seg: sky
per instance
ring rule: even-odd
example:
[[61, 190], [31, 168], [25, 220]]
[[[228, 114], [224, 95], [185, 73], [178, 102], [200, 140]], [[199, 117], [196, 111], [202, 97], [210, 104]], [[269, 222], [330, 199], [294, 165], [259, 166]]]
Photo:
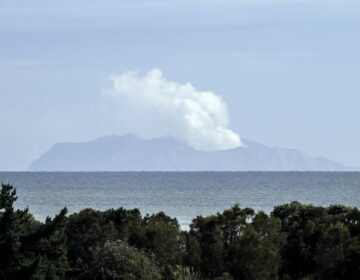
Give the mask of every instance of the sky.
[[[220, 123], [220, 130], [271, 146], [299, 149], [313, 156], [321, 155], [349, 166], [360, 166], [360, 32], [360, 1], [346, 1], [275, 0], [199, 1], [161, 0], [62, 0], [0, 0], [0, 170], [27, 170], [29, 164], [56, 143], [88, 141], [109, 134], [123, 134], [133, 130], [142, 134], [146, 127], [141, 125], [144, 98], [138, 100], [139, 107], [128, 108], [107, 94], [114, 90], [114, 78], [133, 73], [141, 80], [154, 70], [162, 73], [163, 81], [182, 87], [191, 86], [191, 96], [205, 92], [216, 99], [222, 114], [204, 112], [212, 118], [200, 123], [211, 130]], [[152, 136], [156, 136], [156, 129], [164, 124], [155, 117], [147, 128], [153, 131]], [[138, 121], [133, 124], [124, 118], [130, 111], [138, 117]], [[185, 120], [176, 118], [174, 122], [188, 132]], [[207, 102], [195, 103], [203, 109]], [[183, 136], [190, 143], [201, 143]], [[149, 110], [165, 108], [151, 105]], [[203, 137], [214, 137], [211, 131]], [[170, 129], [158, 133], [173, 133]]]

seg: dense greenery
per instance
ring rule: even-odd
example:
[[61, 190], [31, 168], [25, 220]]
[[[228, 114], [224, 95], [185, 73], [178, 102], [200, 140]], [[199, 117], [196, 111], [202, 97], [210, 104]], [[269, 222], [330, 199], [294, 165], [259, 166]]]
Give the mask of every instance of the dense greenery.
[[16, 190], [10, 185], [2, 185], [0, 196], [0, 280], [39, 279], [114, 279], [123, 280], [140, 279], [164, 279], [168, 280], [213, 279], [221, 280], [242, 279], [246, 280], [275, 279], [360, 279], [360, 210], [343, 206], [318, 207], [295, 202], [275, 207], [270, 216], [261, 211], [256, 213], [253, 209], [236, 206], [221, 213], [206, 217], [199, 216], [192, 221], [189, 231], [181, 231], [178, 222], [161, 212], [156, 214], [143, 216], [138, 210], [112, 209], [102, 212], [88, 208], [67, 217], [67, 210], [63, 209], [57, 216], [42, 223], [35, 220], [28, 210], [16, 210], [13, 205], [16, 200]]

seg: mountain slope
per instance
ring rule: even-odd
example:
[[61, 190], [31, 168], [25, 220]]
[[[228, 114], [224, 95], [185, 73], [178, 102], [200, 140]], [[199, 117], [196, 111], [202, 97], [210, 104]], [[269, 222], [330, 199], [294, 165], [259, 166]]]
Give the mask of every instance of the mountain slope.
[[246, 148], [237, 148], [225, 151], [203, 152], [194, 150], [183, 143], [170, 138], [159, 138], [148, 140], [143, 139], [135, 135], [128, 134], [123, 136], [108, 136], [84, 143], [61, 143], [55, 145], [30, 165], [29, 170], [34, 171], [340, 171], [349, 170], [345, 166], [322, 157], [314, 158], [296, 150], [290, 149], [271, 148], [255, 142], [244, 140]]

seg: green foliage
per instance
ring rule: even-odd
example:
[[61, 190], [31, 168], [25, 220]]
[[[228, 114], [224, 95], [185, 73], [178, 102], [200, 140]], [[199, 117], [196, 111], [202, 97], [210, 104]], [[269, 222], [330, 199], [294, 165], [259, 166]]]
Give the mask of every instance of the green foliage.
[[213, 277], [223, 277], [223, 273], [231, 273], [234, 279], [277, 279], [280, 260], [280, 248], [283, 243], [284, 235], [280, 232], [281, 226], [279, 220], [268, 217], [265, 213], [261, 212], [255, 215], [254, 211], [248, 208], [242, 209], [237, 205], [216, 215], [205, 218], [199, 216], [192, 222], [190, 234], [199, 240], [202, 253], [202, 260], [201, 269], [204, 274]]
[[198, 280], [202, 279], [200, 273], [196, 272], [195, 270], [188, 267], [178, 265], [173, 269], [172, 279], [177, 280]]
[[15, 189], [10, 185], [3, 184], [0, 195], [0, 279], [4, 279], [8, 280], [15, 279], [19, 280], [24, 279], [64, 279], [68, 269], [68, 265], [66, 255], [64, 228], [67, 210], [64, 209], [53, 219], [48, 218], [44, 224], [35, 221], [27, 209], [23, 210], [15, 210], [13, 205], [17, 198]]
[[181, 239], [180, 229], [176, 219], [173, 219], [167, 216], [162, 212], [144, 217], [145, 246], [145, 248], [154, 253], [159, 263], [163, 266], [170, 266], [178, 264], [181, 256], [180, 243]]
[[235, 279], [277, 279], [280, 262], [280, 249], [284, 242], [284, 234], [280, 233], [281, 226], [279, 220], [268, 217], [265, 213], [261, 212], [254, 216], [252, 222], [247, 225], [239, 235], [238, 240], [234, 241], [229, 247], [229, 254], [228, 258], [231, 265], [230, 271], [232, 272]]
[[336, 205], [326, 208], [309, 205], [304, 205], [297, 202], [296, 202], [275, 207], [272, 216], [279, 218], [282, 223], [282, 230], [286, 235], [286, 242], [281, 251], [282, 261], [280, 274], [283, 278], [298, 279], [309, 277], [316, 279], [360, 279], [359, 266], [359, 258], [360, 252], [357, 245], [360, 234], [359, 228], [360, 224], [360, 214], [358, 208], [352, 208]]
[[185, 240], [185, 245], [184, 243], [185, 248], [183, 250], [183, 264], [188, 267], [192, 267], [194, 269], [198, 271], [200, 270], [202, 260], [201, 255], [201, 250], [200, 245], [198, 240], [194, 235], [187, 232], [183, 232], [183, 240]]
[[322, 238], [318, 245], [317, 252], [315, 259], [318, 265], [318, 268], [316, 272], [316, 278], [319, 279], [360, 279], [360, 248], [359, 237], [351, 239], [349, 229], [345, 226], [341, 224], [334, 224], [325, 230]]
[[275, 207], [270, 216], [263, 212], [256, 213], [251, 208], [241, 208], [237, 205], [220, 213], [206, 217], [198, 216], [191, 222], [189, 231], [181, 231], [177, 221], [161, 212], [143, 217], [138, 209], [128, 210], [121, 208], [104, 211], [85, 209], [66, 218], [66, 208], [52, 219], [47, 218], [45, 222], [36, 221], [27, 209], [15, 209], [16, 191], [11, 185], [2, 185], [0, 195], [0, 280], [53, 280], [111, 279], [216, 280], [267, 280], [271, 279], [292, 280], [343, 280], [360, 279], [360, 211], [356, 208], [335, 205], [325, 208], [293, 202]]
[[139, 279], [146, 280], [154, 280], [161, 279], [160, 273], [154, 261], [148, 257], [141, 251], [130, 246], [125, 242], [117, 240], [118, 241], [108, 241], [100, 248], [96, 249], [93, 262], [90, 269], [90, 272], [87, 279], [129, 280], [135, 280]]
[[108, 240], [113, 240], [115, 236], [115, 230], [112, 222], [109, 222], [104, 219], [103, 215], [100, 211], [96, 211], [92, 209], [84, 209], [78, 213], [74, 214], [69, 217], [66, 225], [66, 229], [68, 257], [70, 263], [72, 267], [72, 271], [74, 275], [80, 275], [89, 269], [88, 265], [92, 262], [93, 252], [96, 248], [104, 244]]

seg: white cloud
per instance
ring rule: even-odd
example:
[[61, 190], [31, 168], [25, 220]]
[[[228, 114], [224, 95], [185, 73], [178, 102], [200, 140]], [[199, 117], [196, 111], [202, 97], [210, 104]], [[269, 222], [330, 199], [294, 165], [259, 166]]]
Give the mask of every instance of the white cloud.
[[192, 148], [205, 151], [230, 149], [241, 146], [241, 140], [239, 135], [228, 128], [229, 121], [226, 103], [219, 96], [212, 92], [206, 91], [200, 91], [194, 88], [190, 83], [180, 84], [167, 80], [159, 69], [153, 69], [142, 77], [135, 72], [127, 72], [121, 75], [111, 76], [112, 88], [107, 93], [116, 103], [117, 111], [121, 114], [123, 122], [127, 122], [128, 130], [141, 136], [149, 138], [163, 136], [170, 136], [185, 142]]

